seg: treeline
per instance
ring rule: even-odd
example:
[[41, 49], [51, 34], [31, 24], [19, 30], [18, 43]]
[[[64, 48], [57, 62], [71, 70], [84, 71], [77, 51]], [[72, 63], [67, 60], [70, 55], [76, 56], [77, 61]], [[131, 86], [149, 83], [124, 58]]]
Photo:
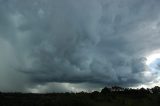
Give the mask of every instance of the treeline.
[[114, 86], [110, 88], [106, 87], [101, 90], [101, 92], [102, 94], [115, 93], [132, 94], [136, 94], [134, 95], [139, 94], [160, 94], [160, 87], [159, 86], [155, 86], [155, 87], [148, 89], [150, 88], [145, 88], [147, 89], [143, 88], [137, 89], [139, 88], [135, 89], [131, 88], [123, 88], [118, 86]]
[[71, 93], [50, 93], [42, 94], [24, 93], [0, 93], [0, 106], [160, 106], [160, 87], [156, 86], [152, 88], [148, 89], [143, 88], [137, 89], [128, 88], [124, 88], [116, 86], [110, 88], [108, 87], [103, 88], [100, 92], [98, 91], [94, 91], [89, 93], [85, 92]]

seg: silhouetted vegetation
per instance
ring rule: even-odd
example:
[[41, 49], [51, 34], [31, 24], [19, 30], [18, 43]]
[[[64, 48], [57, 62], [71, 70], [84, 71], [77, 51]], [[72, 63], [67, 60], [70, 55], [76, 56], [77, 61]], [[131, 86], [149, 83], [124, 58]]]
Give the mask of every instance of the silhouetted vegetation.
[[160, 87], [156, 86], [154, 88], [148, 89], [143, 88], [139, 89], [123, 88], [121, 87], [115, 86], [111, 88], [106, 87], [101, 90], [101, 92], [96, 91], [89, 93], [84, 92], [74, 93], [52, 93], [42, 94], [24, 93], [4, 93], [0, 92], [0, 106], [160, 106]]

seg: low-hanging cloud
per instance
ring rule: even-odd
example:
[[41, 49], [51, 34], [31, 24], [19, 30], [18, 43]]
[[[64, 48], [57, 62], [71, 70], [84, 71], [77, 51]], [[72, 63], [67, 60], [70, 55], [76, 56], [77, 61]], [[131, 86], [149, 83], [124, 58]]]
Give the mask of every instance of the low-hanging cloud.
[[159, 31], [160, 26], [159, 1], [155, 0], [150, 1], [146, 0], [70, 0], [0, 0], [0, 90], [18, 90], [23, 91], [28, 88], [31, 88], [38, 85], [44, 85], [48, 83], [75, 83], [73, 84], [86, 83], [99, 84], [102, 86], [109, 85], [134, 86], [152, 81], [158, 77], [157, 73], [152, 72], [146, 64], [146, 55], [155, 50], [159, 49], [160, 42]]

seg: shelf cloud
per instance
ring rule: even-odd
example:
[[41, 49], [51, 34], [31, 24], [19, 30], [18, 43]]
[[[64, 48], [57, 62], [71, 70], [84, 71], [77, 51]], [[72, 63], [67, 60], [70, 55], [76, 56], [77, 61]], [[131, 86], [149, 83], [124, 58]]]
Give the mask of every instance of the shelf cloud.
[[[160, 3], [159, 0], [151, 0], [153, 1], [145, 0], [0, 0], [0, 90], [5, 91], [26, 91], [29, 89], [42, 89], [36, 86], [47, 86], [57, 90], [62, 88], [61, 92], [67, 90], [67, 88], [57, 84], [62, 84], [67, 83], [73, 86], [72, 88], [76, 89], [75, 87], [80, 88], [80, 84], [85, 89], [97, 88], [116, 85], [128, 87], [132, 86], [136, 86], [154, 81], [159, 77], [156, 71], [151, 71], [150, 67], [146, 63], [147, 59], [146, 56], [155, 50], [159, 50], [160, 40], [160, 18], [159, 7]], [[54, 83], [54, 86], [51, 87], [50, 83]], [[50, 89], [49, 88], [45, 88], [46, 92]]]

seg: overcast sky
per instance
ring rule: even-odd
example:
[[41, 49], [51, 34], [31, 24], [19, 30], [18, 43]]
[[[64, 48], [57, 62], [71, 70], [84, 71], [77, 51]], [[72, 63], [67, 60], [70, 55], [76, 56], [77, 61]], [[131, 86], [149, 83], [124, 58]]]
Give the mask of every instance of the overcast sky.
[[111, 86], [116, 85], [126, 87], [135, 87], [145, 85], [150, 86], [159, 83], [160, 77], [160, 57], [152, 58], [152, 62], [150, 64], [146, 64], [147, 60], [150, 55], [158, 54], [160, 46], [160, 0], [0, 0], [0, 91], [44, 92], [52, 92], [79, 91], [83, 90], [85, 91], [98, 90], [106, 86]]

